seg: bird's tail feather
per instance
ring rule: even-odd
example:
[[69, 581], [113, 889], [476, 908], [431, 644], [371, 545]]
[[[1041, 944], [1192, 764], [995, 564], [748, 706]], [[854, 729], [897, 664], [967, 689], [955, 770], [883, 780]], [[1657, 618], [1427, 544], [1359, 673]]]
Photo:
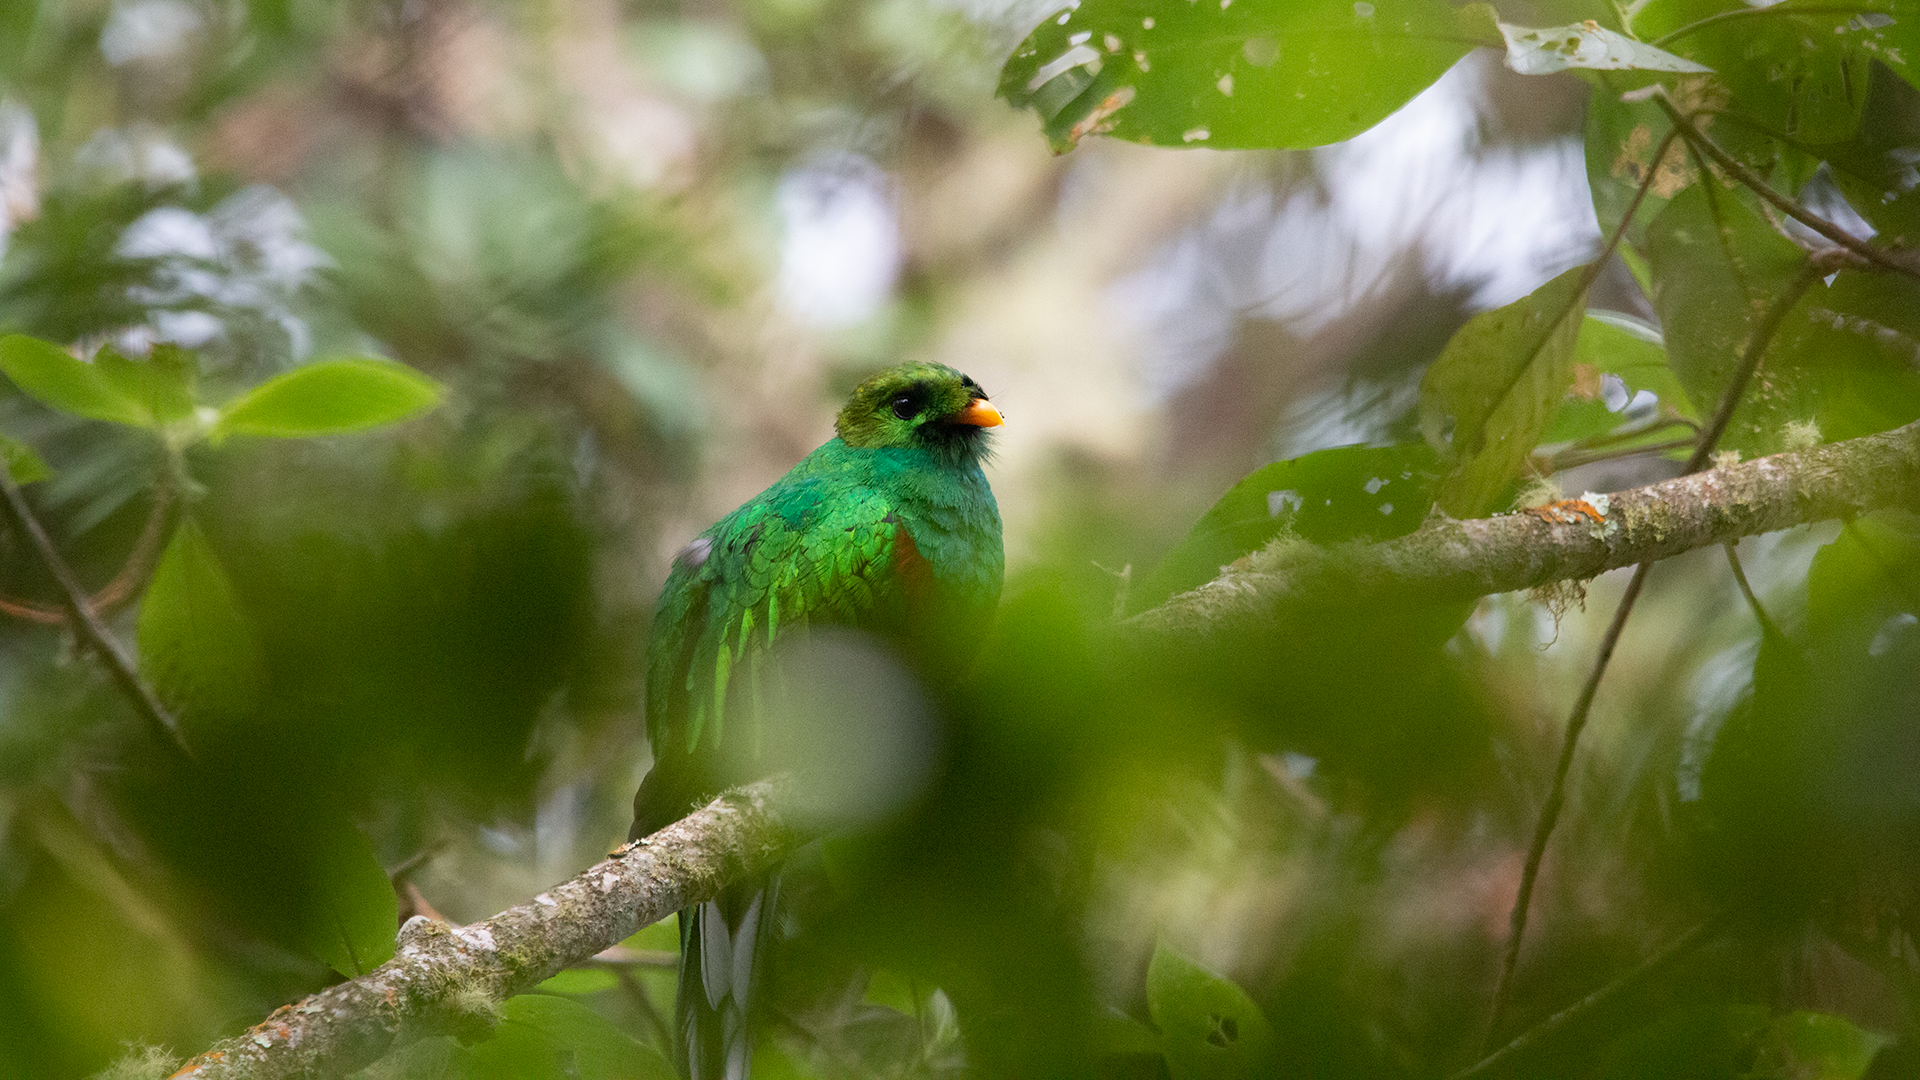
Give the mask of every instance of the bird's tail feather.
[[679, 1028], [682, 1072], [691, 1080], [748, 1080], [751, 1070], [754, 1013], [766, 966], [766, 954], [775, 933], [773, 920], [777, 890], [777, 878], [731, 886], [718, 898], [680, 911], [681, 958], [676, 1009]]

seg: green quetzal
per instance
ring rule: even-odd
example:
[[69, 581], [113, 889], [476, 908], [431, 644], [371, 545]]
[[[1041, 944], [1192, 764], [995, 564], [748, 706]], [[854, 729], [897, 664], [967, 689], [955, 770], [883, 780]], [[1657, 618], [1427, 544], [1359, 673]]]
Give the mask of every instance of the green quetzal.
[[[872, 634], [931, 686], [963, 676], [997, 606], [1005, 566], [998, 508], [981, 466], [987, 451], [986, 430], [1003, 422], [975, 380], [943, 365], [916, 361], [880, 372], [860, 384], [836, 419], [836, 434], [766, 490], [706, 530], [677, 554], [654, 616], [647, 669], [647, 722], [654, 763], [635, 798], [634, 838], [646, 836], [687, 814], [726, 788], [759, 777], [759, 674], [777, 645], [804, 637], [808, 626], [841, 626]], [[677, 1033], [683, 1071], [695, 1080], [745, 1077], [750, 1067], [756, 955], [770, 940], [776, 882], [761, 881], [729, 889], [719, 899], [682, 911]]]

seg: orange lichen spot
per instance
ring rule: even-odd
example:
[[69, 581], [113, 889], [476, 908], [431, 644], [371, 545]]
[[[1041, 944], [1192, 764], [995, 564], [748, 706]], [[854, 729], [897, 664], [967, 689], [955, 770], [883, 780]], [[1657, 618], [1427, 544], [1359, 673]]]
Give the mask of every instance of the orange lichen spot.
[[1555, 501], [1542, 506], [1525, 508], [1522, 512], [1535, 516], [1551, 524], [1574, 524], [1584, 519], [1597, 523], [1604, 523], [1605, 516], [1589, 502], [1578, 498]]

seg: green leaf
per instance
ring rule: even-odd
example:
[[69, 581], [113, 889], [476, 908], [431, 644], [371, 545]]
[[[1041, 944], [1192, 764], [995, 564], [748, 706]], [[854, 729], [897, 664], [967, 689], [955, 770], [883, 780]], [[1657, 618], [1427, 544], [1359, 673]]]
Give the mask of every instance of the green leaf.
[[1821, 439], [1829, 442], [1885, 431], [1920, 418], [1920, 371], [1913, 359], [1920, 351], [1920, 282], [1905, 275], [1846, 271], [1839, 273], [1830, 284], [1816, 283], [1784, 322], [1768, 362], [1807, 383], [1806, 400]]
[[51, 478], [53, 474], [43, 459], [30, 446], [0, 434], [0, 465], [4, 467], [16, 485], [24, 485]]
[[153, 426], [153, 415], [138, 399], [127, 394], [117, 380], [109, 376], [99, 365], [74, 358], [56, 345], [16, 333], [0, 339], [0, 368], [24, 392], [49, 407], [86, 418], [144, 427]]
[[1232, 1080], [1273, 1075], [1275, 1038], [1267, 1018], [1239, 986], [1180, 955], [1163, 942], [1158, 942], [1149, 965], [1146, 990], [1150, 1015], [1161, 1031], [1163, 1051], [1172, 1080]]
[[1835, 4], [1828, 0], [1788, 0], [1760, 9], [1738, 0], [1650, 0], [1632, 10], [1631, 31], [1643, 41], [1662, 41], [1667, 50], [1712, 68], [1729, 97], [1725, 109], [1759, 129], [1807, 145], [1845, 141], [1858, 128], [1868, 86], [1869, 45], [1879, 46], [1879, 33], [1859, 20], [1858, 15], [1887, 7], [1886, 3]]
[[1840, 1017], [1806, 1011], [1799, 1011], [1774, 1019], [1760, 1037], [1754, 1075], [1791, 1077], [1795, 1080], [1861, 1080], [1878, 1052], [1893, 1040], [1865, 1030]]
[[1301, 148], [1335, 143], [1365, 131], [1423, 90], [1477, 44], [1460, 15], [1435, 0], [1234, 0], [1171, 4], [1147, 0], [1088, 0], [1041, 23], [1014, 52], [1002, 71], [998, 94], [1016, 106], [1034, 108], [1055, 151], [1064, 152], [1088, 134], [1102, 133], [1154, 145], [1226, 148]]
[[441, 386], [405, 365], [375, 358], [342, 358], [314, 362], [265, 382], [226, 406], [216, 426], [216, 435], [242, 434], [281, 437], [305, 437], [355, 431], [400, 421], [433, 407], [440, 400]]
[[1647, 226], [1671, 198], [1698, 179], [1699, 174], [1683, 143], [1675, 139], [1656, 166], [1654, 156], [1672, 125], [1656, 103], [1639, 97], [1626, 101], [1610, 83], [1595, 88], [1589, 100], [1585, 132], [1585, 161], [1596, 214], [1602, 233], [1610, 234], [1617, 228], [1649, 170], [1657, 170], [1627, 232], [1622, 254], [1633, 265], [1625, 247], [1641, 245]]
[[[1708, 412], [1716, 407], [1739, 365], [1749, 337], [1770, 303], [1786, 289], [1805, 261], [1804, 251], [1771, 227], [1742, 191], [1698, 184], [1678, 194], [1649, 228], [1647, 253], [1654, 277], [1653, 301], [1663, 327], [1669, 361], [1691, 400]], [[1747, 390], [1721, 444], [1750, 456], [1775, 452], [1787, 444], [1787, 424], [1813, 421], [1812, 382], [1793, 366], [1769, 358], [1762, 378]]]
[[[1580, 441], [1614, 433], [1628, 417], [1628, 406], [1642, 390], [1659, 398], [1659, 417], [1698, 420], [1693, 406], [1668, 365], [1659, 331], [1638, 319], [1617, 312], [1589, 311], [1582, 323], [1574, 354], [1572, 384], [1540, 440], [1544, 444]], [[1605, 400], [1606, 378], [1616, 379], [1625, 396], [1617, 412]], [[1676, 437], [1680, 429], [1649, 430], [1648, 441], [1662, 441]]]
[[263, 684], [263, 662], [257, 641], [236, 600], [231, 584], [198, 523], [190, 516], [182, 519], [159, 561], [142, 602], [136, 628], [141, 671], [185, 725], [212, 727], [251, 715], [259, 705]]
[[1544, 28], [1533, 28], [1502, 22], [1498, 26], [1507, 47], [1507, 65], [1519, 74], [1540, 75], [1578, 68], [1598, 70], [1619, 70], [1632, 69], [1667, 72], [1704, 73], [1712, 69], [1591, 22]]
[[1767, 1010], [1758, 1006], [1730, 1005], [1695, 1006], [1668, 1009], [1657, 1022], [1617, 1041], [1608, 1056], [1612, 1063], [1598, 1074], [1606, 1080], [1673, 1080], [1682, 1076], [1692, 1080], [1752, 1080], [1745, 1066], [1753, 1040], [1767, 1023]]
[[1513, 304], [1474, 316], [1454, 336], [1421, 381], [1419, 408], [1422, 430], [1430, 445], [1441, 451], [1448, 471], [1437, 492], [1437, 504], [1453, 517], [1477, 517], [1495, 508], [1516, 478], [1521, 465], [1545, 431], [1571, 379], [1573, 350], [1583, 322], [1585, 295], [1580, 286], [1588, 267], [1572, 268]]
[[392, 884], [366, 837], [340, 813], [316, 807], [308, 820], [309, 834], [304, 837], [307, 862], [302, 870], [310, 889], [301, 899], [289, 931], [289, 943], [350, 978], [367, 973], [390, 959], [395, 951], [399, 904]]
[[1384, 448], [1353, 446], [1333, 448], [1264, 466], [1242, 479], [1196, 522], [1192, 530], [1129, 595], [1129, 607], [1139, 611], [1212, 579], [1226, 564], [1261, 547], [1284, 531], [1322, 545], [1357, 538], [1383, 540], [1416, 530], [1430, 507], [1437, 457], [1424, 443]]
[[198, 365], [193, 353], [169, 343], [157, 343], [146, 360], [131, 360], [110, 346], [103, 346], [95, 355], [93, 363], [105, 380], [125, 399], [136, 402], [149, 423], [165, 424], [192, 416], [194, 409], [191, 392]]
[[601, 968], [571, 968], [562, 971], [539, 984], [535, 989], [542, 993], [568, 995], [588, 995], [615, 988], [620, 984], [614, 972]]
[[471, 1048], [475, 1080], [530, 1080], [547, 1077], [570, 1077], [579, 1080], [678, 1080], [673, 1066], [656, 1051], [625, 1034], [593, 1010], [566, 998], [527, 993], [510, 999], [501, 1006], [500, 1019], [492, 1038]]

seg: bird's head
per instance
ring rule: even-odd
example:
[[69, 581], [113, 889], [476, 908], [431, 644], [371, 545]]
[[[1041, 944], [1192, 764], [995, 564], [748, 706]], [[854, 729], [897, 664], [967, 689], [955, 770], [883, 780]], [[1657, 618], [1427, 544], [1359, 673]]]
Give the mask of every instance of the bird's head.
[[845, 443], [860, 448], [919, 448], [962, 459], [978, 460], [985, 450], [985, 429], [1002, 425], [1001, 415], [989, 404], [985, 392], [972, 378], [944, 365], [927, 362], [910, 362], [879, 372], [861, 383], [836, 419], [836, 431]]

